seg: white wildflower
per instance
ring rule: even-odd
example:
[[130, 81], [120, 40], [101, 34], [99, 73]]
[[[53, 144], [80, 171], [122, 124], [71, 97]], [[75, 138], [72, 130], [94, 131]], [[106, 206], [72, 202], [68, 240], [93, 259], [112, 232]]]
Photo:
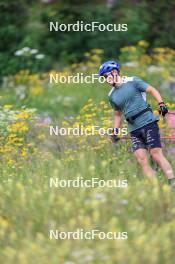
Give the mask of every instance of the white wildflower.
[[28, 47], [24, 47], [22, 50], [25, 52], [29, 52], [30, 50], [30, 48]]
[[16, 55], [14, 56], [22, 56], [23, 54], [23, 50], [18, 50], [17, 51], [16, 50], [14, 54]]
[[38, 54], [34, 57], [37, 59], [39, 59], [39, 60], [44, 58], [46, 56], [43, 54]]
[[38, 51], [37, 49], [31, 49], [30, 52], [31, 54], [35, 54], [39, 52]]

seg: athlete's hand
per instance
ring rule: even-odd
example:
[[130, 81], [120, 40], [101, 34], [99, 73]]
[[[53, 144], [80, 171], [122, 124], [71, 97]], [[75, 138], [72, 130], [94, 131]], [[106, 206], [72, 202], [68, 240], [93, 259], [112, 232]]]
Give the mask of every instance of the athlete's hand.
[[113, 130], [113, 134], [111, 136], [110, 134], [110, 138], [112, 142], [113, 143], [117, 143], [120, 139], [118, 136], [118, 128], [114, 128]]
[[157, 105], [159, 105], [159, 114], [163, 116], [164, 116], [168, 113], [168, 109], [164, 102], [161, 102]]

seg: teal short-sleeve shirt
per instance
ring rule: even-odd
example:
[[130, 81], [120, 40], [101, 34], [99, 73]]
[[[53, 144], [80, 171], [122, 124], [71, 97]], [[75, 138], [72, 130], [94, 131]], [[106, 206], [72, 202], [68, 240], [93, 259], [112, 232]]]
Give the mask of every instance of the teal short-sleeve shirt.
[[[147, 108], [148, 105], [146, 101], [146, 90], [149, 85], [149, 84], [137, 77], [129, 77], [125, 78], [123, 83], [118, 87], [113, 87], [109, 94], [108, 95], [109, 101], [113, 109], [122, 112], [126, 118], [133, 116], [146, 108]], [[128, 123], [129, 131], [130, 132], [142, 127], [152, 122], [159, 120], [159, 117], [154, 115], [153, 113], [149, 111], [150, 112], [146, 112], [140, 116], [135, 119], [133, 124]]]

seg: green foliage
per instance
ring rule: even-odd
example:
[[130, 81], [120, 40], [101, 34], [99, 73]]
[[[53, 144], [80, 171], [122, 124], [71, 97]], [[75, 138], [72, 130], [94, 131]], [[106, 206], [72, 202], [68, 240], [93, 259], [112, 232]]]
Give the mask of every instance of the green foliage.
[[[35, 70], [47, 70], [53, 68], [59, 68], [69, 63], [81, 61], [85, 52], [93, 48], [99, 48], [104, 50], [104, 54], [103, 59], [118, 58], [120, 54], [120, 48], [127, 45], [135, 45], [138, 41], [143, 39], [149, 41], [150, 47], [167, 46], [173, 48], [175, 43], [174, 30], [175, 30], [174, 11], [175, 6], [174, 1], [168, 0], [168, 2], [153, 1], [120, 1], [114, 2], [114, 6], [110, 8], [106, 6], [106, 1], [96, 1], [92, 3], [76, 1], [51, 1], [50, 4], [45, 4], [38, 1], [32, 1], [23, 0], [7, 1], [1, 0], [0, 5], [1, 26], [0, 35], [1, 40], [0, 45], [0, 76], [12, 74], [23, 68], [19, 59], [13, 55], [15, 51], [27, 46], [31, 48], [38, 49], [41, 53], [45, 54], [45, 58], [42, 62], [42, 65], [36, 65]], [[49, 22], [51, 21], [60, 23], [71, 24], [81, 20], [85, 23], [98, 22], [104, 24], [128, 24], [128, 31], [121, 32], [99, 31], [95, 30], [94, 32], [85, 31], [79, 32], [68, 31], [49, 32]]]
[[25, 6], [21, 0], [17, 0], [13, 1], [8, 0], [6, 1], [0, 1], [0, 15], [1, 19], [0, 40], [1, 38], [0, 45], [0, 68], [1, 76], [9, 74], [13, 74], [15, 71], [19, 69], [19, 65], [18, 61], [14, 56], [14, 51], [18, 48], [20, 43], [24, 37], [25, 33], [25, 26], [27, 19], [27, 11]]
[[173, 48], [175, 47], [175, 33], [174, 35], [175, 29], [175, 4], [174, 0], [160, 1], [153, 1], [149, 0], [148, 2], [147, 0], [147, 7], [145, 11], [150, 14], [149, 15], [149, 21], [148, 19], [149, 28], [148, 41], [152, 41], [151, 42], [155, 47], [162, 46]]
[[122, 46], [129, 42], [129, 44], [135, 44], [138, 40], [143, 39], [143, 35], [145, 34], [148, 27], [146, 22], [143, 22], [141, 26], [139, 22], [142, 17], [144, 10], [141, 6], [132, 11], [128, 10], [126, 11], [124, 8], [118, 11], [116, 9], [112, 10], [103, 5], [100, 5], [95, 8], [92, 6], [87, 6], [84, 8], [79, 8], [79, 9], [69, 6], [62, 8], [57, 11], [52, 12], [45, 10], [42, 14], [43, 23], [49, 28], [49, 21], [68, 24], [69, 23], [76, 23], [77, 20], [82, 21], [85, 23], [91, 23], [97, 21], [102, 24], [128, 24], [128, 31], [121, 32], [101, 31], [96, 30], [91, 32], [87, 31], [79, 32], [60, 32], [62, 31], [54, 32], [54, 31], [46, 33], [45, 38], [46, 42], [44, 43], [46, 51], [49, 55], [55, 58], [60, 59], [63, 63], [68, 62], [73, 62], [81, 60], [84, 52], [93, 48], [99, 48], [104, 49], [104, 57], [107, 58], [112, 57], [116, 57], [116, 54]]

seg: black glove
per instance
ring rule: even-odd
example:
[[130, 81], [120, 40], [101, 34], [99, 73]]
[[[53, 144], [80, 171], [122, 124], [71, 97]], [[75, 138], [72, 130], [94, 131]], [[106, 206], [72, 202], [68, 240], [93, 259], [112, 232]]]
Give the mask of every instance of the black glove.
[[168, 109], [164, 102], [161, 102], [157, 105], [159, 105], [159, 114], [163, 116], [164, 116], [168, 113]]
[[113, 130], [113, 134], [111, 135], [110, 136], [111, 140], [113, 143], [117, 143], [120, 139], [118, 136], [118, 132], [119, 132], [118, 128], [114, 128]]

